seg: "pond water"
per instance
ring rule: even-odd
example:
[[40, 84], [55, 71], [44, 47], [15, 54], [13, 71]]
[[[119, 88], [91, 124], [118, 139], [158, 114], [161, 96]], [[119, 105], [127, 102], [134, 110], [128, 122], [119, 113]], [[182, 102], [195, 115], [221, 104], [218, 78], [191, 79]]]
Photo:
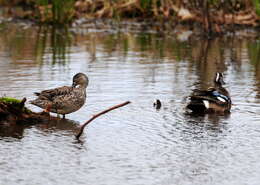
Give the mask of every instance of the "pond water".
[[[0, 184], [8, 185], [13, 184], [35, 185], [40, 184], [130, 185], [215, 184], [235, 185], [240, 184], [259, 184], [260, 179], [260, 41], [256, 35], [248, 31], [247, 35], [234, 34], [210, 40], [189, 36], [190, 32], [180, 32], [173, 35], [163, 35], [150, 32], [131, 32], [127, 30], [103, 30], [87, 28], [81, 29], [61, 30], [49, 27], [29, 27], [25, 24], [0, 25], [0, 94], [20, 98], [26, 97], [31, 101], [34, 97], [33, 92], [65, 85], [70, 85], [73, 75], [79, 72], [87, 74], [90, 80], [87, 90], [87, 102], [80, 110], [66, 116], [67, 120], [52, 121], [48, 124], [28, 126], [0, 127]], [[212, 79], [217, 71], [224, 73], [226, 83], [225, 87], [230, 91], [233, 103], [231, 114], [224, 116], [219, 115], [191, 116], [185, 113], [185, 98], [196, 88], [206, 88], [212, 84]], [[131, 104], [101, 116], [87, 126], [79, 142], [74, 137], [80, 125], [94, 114], [128, 100]], [[153, 99], [161, 99], [162, 107], [159, 111], [153, 108]], [[27, 103], [28, 107], [35, 111], [42, 110]]]

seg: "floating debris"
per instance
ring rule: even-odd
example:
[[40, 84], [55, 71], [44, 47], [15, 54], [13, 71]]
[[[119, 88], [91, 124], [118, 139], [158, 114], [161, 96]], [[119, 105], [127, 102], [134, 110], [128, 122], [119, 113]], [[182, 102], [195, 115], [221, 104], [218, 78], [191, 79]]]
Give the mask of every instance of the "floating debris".
[[154, 107], [158, 110], [161, 108], [162, 104], [160, 100], [158, 99], [157, 98], [153, 104]]

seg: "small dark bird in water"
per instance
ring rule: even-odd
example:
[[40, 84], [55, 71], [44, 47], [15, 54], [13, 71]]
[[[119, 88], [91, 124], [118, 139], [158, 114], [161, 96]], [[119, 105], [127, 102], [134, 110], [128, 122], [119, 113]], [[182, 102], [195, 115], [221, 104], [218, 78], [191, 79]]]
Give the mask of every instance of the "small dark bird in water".
[[156, 99], [154, 103], [153, 104], [153, 105], [157, 110], [161, 108], [162, 105], [160, 100], [158, 99]]
[[87, 88], [89, 82], [88, 78], [85, 74], [81, 73], [77, 73], [73, 78], [73, 82], [71, 86], [65, 86], [47, 90], [41, 91], [39, 94], [38, 92], [34, 93], [38, 97], [34, 100], [30, 101], [30, 103], [44, 109], [45, 112], [51, 112], [64, 115], [63, 116], [63, 118], [65, 118], [65, 114], [68, 114], [74, 112], [78, 110], [84, 105], [86, 98], [86, 86]]
[[190, 101], [187, 106], [188, 109], [192, 110], [192, 112], [197, 113], [212, 113], [217, 112], [221, 113], [230, 112], [232, 102], [228, 91], [223, 87], [221, 86], [225, 84], [225, 83], [223, 79], [223, 74], [221, 73], [216, 73], [214, 80], [214, 87], [210, 87], [206, 90], [199, 90], [195, 89], [191, 96], [189, 96]]

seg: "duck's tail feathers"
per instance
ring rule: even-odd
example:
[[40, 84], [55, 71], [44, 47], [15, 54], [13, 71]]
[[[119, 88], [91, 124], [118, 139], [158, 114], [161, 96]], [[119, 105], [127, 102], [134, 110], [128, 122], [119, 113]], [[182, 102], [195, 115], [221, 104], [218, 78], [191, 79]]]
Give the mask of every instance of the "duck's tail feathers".
[[37, 98], [37, 99], [29, 101], [29, 103], [42, 108], [46, 108], [47, 106], [48, 105], [52, 103], [50, 102], [49, 101]]

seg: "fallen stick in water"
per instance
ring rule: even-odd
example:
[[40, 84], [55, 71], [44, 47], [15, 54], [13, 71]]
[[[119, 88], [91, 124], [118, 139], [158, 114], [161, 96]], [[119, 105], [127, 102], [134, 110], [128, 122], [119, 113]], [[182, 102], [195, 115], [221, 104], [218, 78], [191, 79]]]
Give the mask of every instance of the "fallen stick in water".
[[132, 102], [129, 101], [127, 101], [121, 104], [116, 105], [97, 114], [92, 116], [92, 118], [91, 118], [87, 121], [80, 127], [80, 131], [79, 132], [76, 136], [77, 139], [79, 139], [79, 138], [82, 134], [86, 125], [87, 125], [92, 121], [103, 114], [104, 114], [115, 109], [119, 108], [128, 104]]

